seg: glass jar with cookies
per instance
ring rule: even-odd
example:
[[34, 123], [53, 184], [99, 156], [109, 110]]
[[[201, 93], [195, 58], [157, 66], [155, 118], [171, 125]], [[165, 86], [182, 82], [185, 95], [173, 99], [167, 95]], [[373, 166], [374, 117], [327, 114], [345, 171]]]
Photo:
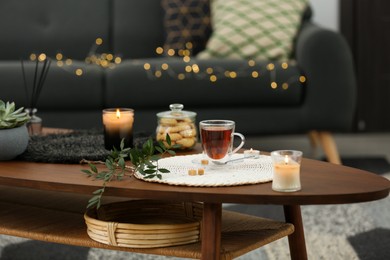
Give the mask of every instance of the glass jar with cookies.
[[192, 148], [196, 145], [197, 139], [196, 116], [195, 112], [188, 111], [184, 111], [183, 108], [184, 108], [183, 104], [170, 104], [170, 111], [161, 112], [157, 114], [158, 124], [156, 131], [156, 140], [166, 142], [166, 134], [169, 134], [171, 141], [171, 146], [176, 144], [180, 145], [178, 149], [183, 150], [187, 150]]

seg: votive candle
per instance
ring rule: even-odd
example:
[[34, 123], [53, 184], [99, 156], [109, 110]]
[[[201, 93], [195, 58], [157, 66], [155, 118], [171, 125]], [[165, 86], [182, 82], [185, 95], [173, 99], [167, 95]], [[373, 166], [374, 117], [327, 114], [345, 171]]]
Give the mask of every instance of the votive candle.
[[271, 155], [273, 162], [273, 176], [272, 189], [276, 191], [285, 192], [290, 192], [297, 191], [301, 189], [300, 176], [300, 167], [302, 152], [298, 151], [288, 150], [272, 151]]
[[134, 114], [134, 110], [129, 108], [108, 108], [103, 110], [103, 115], [104, 137], [105, 149], [112, 150], [114, 147], [119, 150], [121, 141], [123, 138], [125, 147], [133, 147], [133, 130]]
[[244, 158], [248, 157], [253, 158], [259, 158], [260, 152], [259, 150], [255, 150], [251, 148], [248, 150], [244, 150]]

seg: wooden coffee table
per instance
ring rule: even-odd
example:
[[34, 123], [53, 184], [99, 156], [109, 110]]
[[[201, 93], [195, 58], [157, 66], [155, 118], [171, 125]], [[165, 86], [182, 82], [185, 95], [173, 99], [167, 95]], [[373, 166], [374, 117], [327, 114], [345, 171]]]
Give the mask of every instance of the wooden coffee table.
[[[325, 204], [338, 204], [362, 202], [381, 199], [388, 196], [390, 188], [390, 181], [382, 177], [369, 172], [352, 168], [309, 159], [303, 159], [301, 169], [301, 175], [302, 191], [290, 193], [282, 193], [273, 191], [270, 183], [229, 187], [191, 187], [175, 186], [145, 182], [134, 178], [130, 178], [123, 181], [110, 183], [109, 187], [106, 191], [105, 195], [126, 198], [133, 198], [204, 202], [201, 254], [203, 259], [220, 259], [222, 203], [259, 204], [268, 204], [283, 205], [286, 222], [292, 223], [295, 227], [295, 232], [289, 236], [289, 244], [292, 259], [307, 259], [300, 205]], [[14, 194], [17, 198], [20, 187], [47, 192], [57, 193], [84, 196], [84, 200], [77, 199], [81, 210], [92, 192], [100, 187], [101, 183], [90, 179], [81, 173], [81, 169], [88, 166], [74, 165], [34, 163], [14, 161], [0, 162], [0, 185], [14, 190]], [[63, 212], [63, 219], [69, 222], [69, 233], [63, 236], [68, 236], [73, 239], [60, 239], [48, 233], [44, 240], [54, 242], [85, 246], [108, 248], [113, 249], [113, 247], [86, 242], [86, 232], [82, 223], [75, 219], [73, 224], [71, 216], [65, 217], [68, 212]], [[0, 223], [0, 233], [27, 237], [35, 239], [34, 232], [27, 236], [15, 223]], [[29, 200], [36, 201], [36, 206], [44, 207], [49, 195]], [[9, 219], [16, 218], [16, 208], [15, 212], [4, 209], [0, 215], [9, 214]], [[128, 251], [159, 254], [158, 248], [148, 250], [128, 250]], [[11, 198], [7, 205], [12, 205], [16, 203]], [[34, 216], [29, 217], [26, 211], [30, 221], [34, 222]], [[82, 230], [77, 231], [74, 227], [78, 225]], [[74, 207], [75, 203], [70, 203]]]

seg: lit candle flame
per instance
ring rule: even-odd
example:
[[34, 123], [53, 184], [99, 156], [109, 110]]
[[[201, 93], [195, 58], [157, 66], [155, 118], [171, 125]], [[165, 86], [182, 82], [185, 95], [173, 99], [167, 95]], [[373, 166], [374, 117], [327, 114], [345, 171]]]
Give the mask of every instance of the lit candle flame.
[[285, 164], [289, 164], [289, 157], [286, 155], [285, 154], [284, 160]]
[[118, 109], [116, 109], [116, 115], [117, 119], [119, 119], [121, 115], [120, 114], [120, 110]]

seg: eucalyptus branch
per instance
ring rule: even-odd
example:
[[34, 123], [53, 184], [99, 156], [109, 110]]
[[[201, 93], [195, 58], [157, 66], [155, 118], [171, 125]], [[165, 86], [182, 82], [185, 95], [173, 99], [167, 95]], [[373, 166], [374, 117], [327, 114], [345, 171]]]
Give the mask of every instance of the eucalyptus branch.
[[[105, 165], [106, 163], [107, 162], [101, 161], [94, 161], [83, 159], [78, 163], [83, 164], [100, 164]], [[136, 169], [133, 166], [129, 165], [125, 165], [125, 168], [133, 171]], [[119, 166], [118, 163], [117, 166]]]
[[[81, 171], [83, 172], [95, 180], [99, 180], [103, 181], [102, 188], [99, 189], [93, 192], [93, 197], [88, 202], [87, 208], [92, 208], [96, 207], [97, 209], [101, 206], [102, 197], [108, 183], [114, 180], [121, 180], [126, 176], [131, 175], [135, 172], [138, 172], [143, 175], [145, 179], [157, 178], [161, 179], [162, 177], [161, 173], [169, 173], [168, 169], [158, 167], [158, 160], [166, 154], [175, 155], [175, 152], [170, 149], [179, 147], [176, 145], [171, 146], [171, 140], [169, 135], [167, 133], [166, 140], [167, 146], [161, 141], [156, 145], [154, 145], [152, 139], [148, 139], [143, 145], [142, 148], [124, 148], [124, 140], [121, 141], [120, 150], [114, 148], [108, 156], [105, 162], [101, 161], [90, 161], [82, 159], [80, 163], [88, 163], [90, 170], [84, 169]], [[104, 171], [99, 171], [95, 164], [103, 164], [107, 167]], [[126, 165], [126, 160], [130, 161], [132, 165]]]

